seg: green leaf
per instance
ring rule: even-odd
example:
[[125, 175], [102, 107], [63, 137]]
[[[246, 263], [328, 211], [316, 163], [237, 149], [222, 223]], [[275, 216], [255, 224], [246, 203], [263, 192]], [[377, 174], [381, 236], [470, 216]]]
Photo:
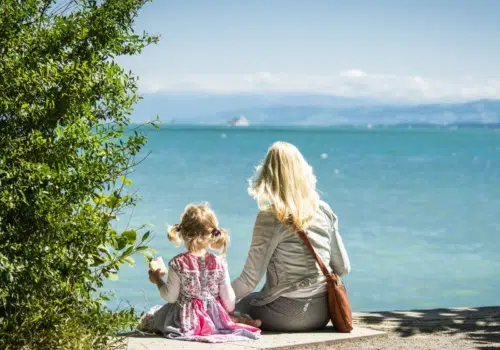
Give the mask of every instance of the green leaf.
[[112, 281], [114, 281], [118, 280], [118, 274], [113, 272], [111, 272], [107, 274], [107, 278]]
[[154, 256], [153, 257], [153, 253], [149, 250], [145, 251], [140, 253], [144, 256], [144, 257], [147, 263], [151, 262], [152, 261]]
[[109, 229], [108, 232], [109, 238], [111, 239], [116, 237], [117, 235], [117, 233], [115, 229]]
[[102, 301], [110, 301], [110, 300], [109, 296], [105, 295], [101, 295], [100, 298]]
[[106, 198], [106, 206], [110, 208], [117, 208], [119, 203], [120, 203], [120, 199], [117, 195], [113, 194]]
[[133, 266], [134, 264], [135, 266], [135, 260], [131, 257], [129, 256], [124, 258], [123, 257], [122, 262], [123, 262]]
[[102, 264], [106, 261], [103, 257], [94, 257], [93, 260], [94, 260], [92, 264], [90, 265], [94, 267], [97, 266], [98, 266]]
[[94, 203], [97, 204], [101, 204], [105, 202], [106, 201], [106, 197], [102, 195], [97, 195], [99, 196], [94, 196], [93, 199]]
[[130, 186], [132, 185], [132, 181], [124, 176], [120, 176], [121, 181], [125, 184], [125, 185]]
[[132, 255], [135, 249], [134, 246], [129, 246], [122, 254], [122, 256], [128, 256]]
[[107, 254], [108, 252], [108, 248], [105, 246], [101, 244], [101, 246], [100, 244], [97, 248], [99, 252]]
[[118, 238], [114, 237], [110, 238], [109, 242], [113, 249], [118, 250], [119, 250]]
[[147, 231], [142, 237], [141, 239], [141, 243], [146, 241], [150, 236], [151, 235], [151, 231]]
[[128, 239], [126, 237], [122, 236], [116, 239], [117, 244], [115, 249], [120, 250], [124, 249], [128, 244]]
[[136, 230], [130, 229], [123, 231], [122, 236], [126, 238], [129, 245], [130, 244], [134, 244], [136, 240], [137, 236], [137, 234]]

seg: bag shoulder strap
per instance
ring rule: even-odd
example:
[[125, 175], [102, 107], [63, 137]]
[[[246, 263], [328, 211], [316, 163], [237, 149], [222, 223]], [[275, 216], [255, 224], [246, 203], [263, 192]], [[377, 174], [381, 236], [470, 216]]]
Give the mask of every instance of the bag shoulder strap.
[[325, 277], [330, 278], [334, 277], [334, 282], [338, 283], [338, 278], [336, 274], [334, 273], [330, 273], [322, 260], [317, 254], [308, 237], [305, 231], [301, 230], [296, 232], [298, 233], [298, 234], [303, 241], [306, 246], [308, 247], [315, 259], [323, 273]]

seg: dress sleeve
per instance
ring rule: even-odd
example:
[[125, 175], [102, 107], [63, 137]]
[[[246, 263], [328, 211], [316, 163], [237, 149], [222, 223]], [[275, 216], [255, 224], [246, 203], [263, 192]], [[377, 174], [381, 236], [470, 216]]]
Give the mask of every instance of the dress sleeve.
[[171, 303], [176, 302], [178, 298], [180, 293], [181, 281], [180, 277], [177, 271], [171, 266], [169, 266], [167, 282], [160, 289], [160, 295], [167, 303]]
[[231, 285], [229, 274], [226, 262], [224, 260], [224, 278], [219, 286], [219, 293], [222, 303], [224, 307], [228, 312], [232, 312], [235, 307], [235, 300], [236, 300], [234, 291]]
[[340, 276], [347, 275], [350, 271], [351, 267], [349, 258], [341, 237], [339, 233], [338, 224], [338, 219], [336, 215], [331, 212], [332, 218], [331, 228], [332, 232], [331, 235], [331, 251], [330, 266], [335, 273]]
[[244, 268], [240, 276], [231, 283], [234, 290], [237, 301], [251, 293], [258, 284], [264, 275], [270, 260], [276, 248], [278, 241], [276, 234], [276, 220], [272, 213], [261, 211], [257, 217], [254, 227], [251, 245]]

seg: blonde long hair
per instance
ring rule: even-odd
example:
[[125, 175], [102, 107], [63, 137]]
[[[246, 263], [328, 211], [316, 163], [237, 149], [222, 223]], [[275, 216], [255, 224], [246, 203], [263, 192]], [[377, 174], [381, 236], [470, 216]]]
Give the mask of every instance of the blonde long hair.
[[225, 255], [229, 244], [229, 234], [227, 230], [218, 228], [218, 219], [208, 203], [202, 203], [200, 204], [189, 204], [185, 209], [180, 218], [180, 223], [169, 227], [168, 232], [168, 239], [176, 245], [180, 245], [183, 241], [189, 252], [209, 248], [220, 251]]
[[269, 149], [266, 158], [256, 169], [254, 177], [250, 181], [248, 192], [257, 202], [261, 210], [269, 210], [274, 213], [278, 221], [285, 225], [291, 224], [297, 229], [302, 230], [308, 227], [319, 206], [319, 195], [316, 189], [316, 178], [311, 167], [297, 148], [292, 144], [280, 141], [273, 144]]

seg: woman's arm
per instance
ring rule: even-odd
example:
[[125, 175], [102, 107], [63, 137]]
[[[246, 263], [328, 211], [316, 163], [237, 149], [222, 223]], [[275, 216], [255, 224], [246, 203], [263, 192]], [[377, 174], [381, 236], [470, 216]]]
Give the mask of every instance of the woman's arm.
[[180, 293], [180, 287], [181, 283], [179, 274], [170, 266], [169, 266], [167, 282], [165, 283], [161, 277], [158, 270], [154, 272], [150, 272], [150, 280], [157, 285], [161, 296], [166, 302], [171, 303], [176, 302]]
[[264, 275], [270, 260], [276, 248], [278, 241], [276, 234], [276, 220], [273, 213], [261, 211], [257, 217], [254, 227], [251, 245], [244, 268], [240, 276], [231, 283], [234, 290], [237, 301], [251, 293], [258, 284]]
[[349, 258], [338, 229], [338, 219], [336, 215], [332, 213], [333, 217], [333, 221], [331, 227], [332, 231], [331, 242], [331, 253], [330, 266], [334, 272], [340, 276], [345, 275], [349, 273], [351, 268]]

